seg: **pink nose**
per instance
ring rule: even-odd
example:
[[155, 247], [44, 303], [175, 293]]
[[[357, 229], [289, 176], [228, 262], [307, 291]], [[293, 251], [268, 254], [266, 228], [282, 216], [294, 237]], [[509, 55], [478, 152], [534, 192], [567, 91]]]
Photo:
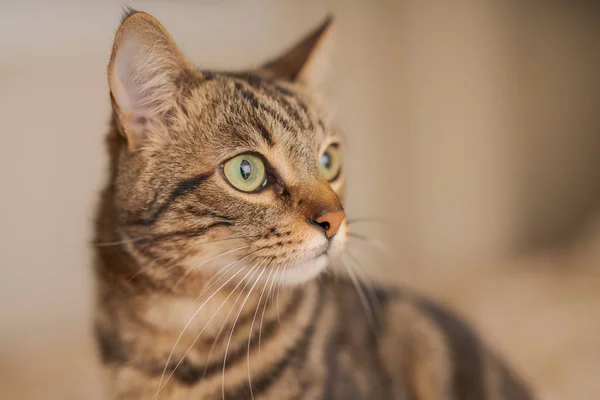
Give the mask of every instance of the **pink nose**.
[[314, 220], [314, 222], [321, 227], [324, 231], [327, 238], [330, 239], [337, 233], [342, 222], [344, 220], [345, 214], [343, 210], [339, 210], [337, 211], [333, 211], [327, 212], [323, 214]]

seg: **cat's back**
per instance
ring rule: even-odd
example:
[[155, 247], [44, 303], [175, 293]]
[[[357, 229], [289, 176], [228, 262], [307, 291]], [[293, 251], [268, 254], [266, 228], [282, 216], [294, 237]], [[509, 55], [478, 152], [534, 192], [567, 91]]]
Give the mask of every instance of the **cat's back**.
[[326, 344], [324, 359], [328, 366], [329, 376], [325, 399], [381, 398], [431, 400], [452, 399], [469, 400], [496, 399], [524, 400], [533, 398], [523, 384], [517, 380], [504, 364], [481, 340], [470, 326], [452, 311], [407, 289], [355, 284], [350, 279], [332, 279], [323, 280], [326, 295], [335, 316], [329, 321], [331, 333]]

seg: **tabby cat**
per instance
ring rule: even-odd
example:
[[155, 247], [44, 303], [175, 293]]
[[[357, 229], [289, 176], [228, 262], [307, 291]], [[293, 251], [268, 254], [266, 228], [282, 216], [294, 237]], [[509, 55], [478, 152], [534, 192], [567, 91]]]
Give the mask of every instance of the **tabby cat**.
[[[149, 14], [128, 10], [117, 32], [108, 70], [113, 116], [107, 139], [110, 162], [109, 184], [102, 194], [97, 224], [97, 309], [95, 329], [103, 364], [108, 374], [110, 399], [409, 399], [428, 400], [457, 399], [531, 399], [528, 391], [463, 322], [437, 305], [406, 291], [381, 288], [366, 292], [358, 281], [325, 273], [330, 262], [343, 252], [350, 231], [343, 207], [344, 173], [341, 165], [342, 141], [312, 90], [322, 68], [322, 53], [331, 25], [331, 18], [282, 56], [254, 70], [242, 72], [199, 71], [184, 56], [161, 24]], [[365, 301], [377, 306], [363, 308]]]

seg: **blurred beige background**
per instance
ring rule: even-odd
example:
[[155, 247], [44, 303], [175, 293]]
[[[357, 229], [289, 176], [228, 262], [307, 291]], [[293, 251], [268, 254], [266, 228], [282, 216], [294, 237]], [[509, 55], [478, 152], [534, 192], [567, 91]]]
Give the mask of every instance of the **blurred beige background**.
[[[364, 223], [359, 229], [394, 249], [395, 256], [383, 255], [377, 245], [352, 244], [368, 273], [417, 287], [457, 308], [550, 399], [593, 399], [600, 391], [596, 373], [600, 368], [600, 293], [600, 234], [593, 232], [593, 220], [600, 207], [600, 11], [584, 2], [538, 5], [506, 1], [472, 2], [344, 1], [179, 1], [130, 1], [129, 6], [153, 13], [170, 31], [189, 57], [202, 68], [238, 68], [255, 65], [280, 51], [320, 21], [329, 10], [337, 17], [331, 79], [325, 90], [347, 137], [348, 209], [351, 216], [379, 218], [383, 223]], [[2, 194], [0, 202], [0, 397], [15, 399], [101, 399], [89, 333], [93, 285], [91, 278], [91, 219], [97, 193], [103, 182], [106, 163], [102, 141], [110, 111], [105, 72], [113, 34], [120, 17], [122, 2], [23, 2], [0, 0], [0, 167]]]

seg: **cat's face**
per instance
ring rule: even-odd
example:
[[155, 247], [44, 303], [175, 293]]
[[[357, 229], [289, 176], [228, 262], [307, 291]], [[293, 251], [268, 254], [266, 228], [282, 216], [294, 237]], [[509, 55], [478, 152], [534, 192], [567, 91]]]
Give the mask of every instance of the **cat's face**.
[[147, 14], [137, 13], [126, 17], [118, 32], [109, 69], [109, 79], [120, 145], [117, 151], [114, 189], [120, 239], [141, 267], [150, 266], [155, 277], [183, 280], [196, 275], [210, 276], [216, 273], [248, 280], [275, 280], [285, 283], [298, 283], [313, 278], [325, 268], [330, 258], [340, 254], [347, 240], [347, 224], [341, 201], [344, 175], [341, 163], [342, 142], [306, 83], [310, 81], [308, 67], [316, 47], [328, 29], [328, 22], [279, 60], [268, 64], [266, 68], [247, 73], [227, 73], [201, 72], [190, 65], [158, 22]]

